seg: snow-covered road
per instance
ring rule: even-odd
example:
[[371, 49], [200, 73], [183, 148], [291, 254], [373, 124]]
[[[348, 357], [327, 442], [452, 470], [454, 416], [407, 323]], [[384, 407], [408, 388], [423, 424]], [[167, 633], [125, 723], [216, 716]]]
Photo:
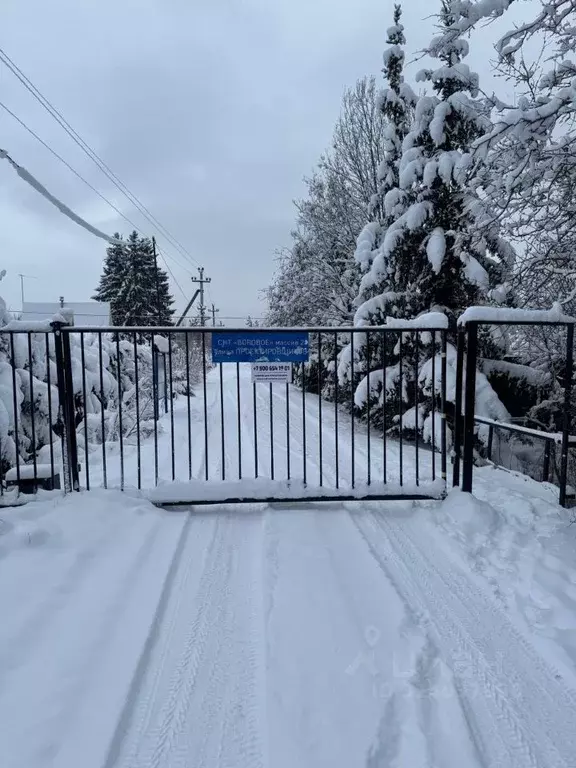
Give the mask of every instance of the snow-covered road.
[[436, 542], [407, 505], [384, 514], [381, 509], [332, 508], [250, 509], [241, 514], [228, 510], [191, 517], [166, 602], [157, 617], [155, 633], [130, 696], [109, 764], [124, 768], [198, 766], [316, 766], [489, 767], [574, 766], [576, 697], [475, 581]]
[[[281, 503], [228, 506], [166, 512], [115, 491], [97, 491], [5, 512], [0, 545], [0, 764], [5, 768], [337, 768], [573, 768], [576, 764], [576, 538], [546, 487], [504, 472], [484, 469], [476, 483], [482, 502], [455, 491], [446, 502]], [[310, 472], [319, 471], [314, 431], [308, 430]], [[259, 460], [265, 465], [269, 423], [263, 418]], [[231, 440], [225, 458], [231, 473], [238, 447]], [[297, 428], [292, 434], [292, 452], [302, 460]], [[284, 434], [280, 430], [276, 454], [282, 466]], [[341, 445], [349, 450], [350, 436], [342, 424]], [[357, 452], [358, 473], [367, 472], [366, 460]], [[218, 457], [218, 432], [209, 436]], [[254, 447], [246, 436], [246, 462]]]

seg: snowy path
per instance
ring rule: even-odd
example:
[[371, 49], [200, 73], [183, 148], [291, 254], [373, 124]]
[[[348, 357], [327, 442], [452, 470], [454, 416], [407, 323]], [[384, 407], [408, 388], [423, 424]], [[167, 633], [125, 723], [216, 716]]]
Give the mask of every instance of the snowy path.
[[[560, 530], [546, 487], [495, 470], [479, 478], [478, 489], [494, 506], [455, 493], [444, 503], [275, 503], [163, 512], [116, 492], [98, 492], [67, 498], [63, 506], [47, 502], [16, 511], [0, 541], [0, 615], [9, 619], [0, 633], [0, 764], [5, 768], [352, 768], [569, 768], [576, 766], [576, 652], [568, 639], [576, 629], [576, 544], [568, 528]], [[273, 394], [277, 421], [270, 432], [268, 390], [257, 392], [259, 473], [270, 473], [270, 443], [275, 444], [275, 473], [284, 471], [288, 454], [282, 419], [291, 418], [290, 456], [294, 475], [303, 470], [301, 396], [293, 392], [287, 405], [282, 389]], [[211, 476], [238, 472], [239, 445], [232, 437], [221, 444], [219, 396], [212, 398], [209, 460]], [[253, 406], [246, 400], [241, 455], [243, 466], [254, 462]], [[307, 434], [307, 472], [320, 478], [319, 440], [311, 419]], [[549, 607], [546, 639], [522, 618], [534, 609], [532, 594], [541, 611]], [[323, 477], [333, 483], [335, 444], [328, 428], [323, 445]], [[226, 382], [224, 402], [225, 427], [236, 412], [235, 377]], [[368, 474], [366, 435], [354, 451], [358, 477]], [[351, 451], [350, 424], [340, 424], [339, 453]], [[203, 476], [202, 453], [195, 442], [194, 474]], [[545, 537], [560, 531], [564, 550], [548, 544]], [[317, 416], [318, 400], [310, 398], [310, 417]], [[344, 483], [350, 459], [340, 465]]]
[[472, 577], [450, 559], [406, 504], [389, 515], [379, 509], [331, 508], [251, 509], [241, 514], [230, 511], [193, 515], [168, 601], [141, 677], [132, 693], [109, 764], [127, 768], [197, 766], [353, 767], [360, 766], [519, 768], [574, 765], [576, 695], [544, 661]]

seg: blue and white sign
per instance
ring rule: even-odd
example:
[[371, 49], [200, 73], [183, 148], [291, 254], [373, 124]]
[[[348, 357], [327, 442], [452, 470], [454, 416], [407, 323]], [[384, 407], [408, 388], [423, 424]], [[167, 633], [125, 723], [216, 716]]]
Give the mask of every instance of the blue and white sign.
[[212, 337], [212, 359], [214, 363], [237, 362], [248, 362], [253, 363], [260, 362], [277, 363], [304, 362], [309, 360], [309, 338], [307, 332], [231, 331], [214, 333]]

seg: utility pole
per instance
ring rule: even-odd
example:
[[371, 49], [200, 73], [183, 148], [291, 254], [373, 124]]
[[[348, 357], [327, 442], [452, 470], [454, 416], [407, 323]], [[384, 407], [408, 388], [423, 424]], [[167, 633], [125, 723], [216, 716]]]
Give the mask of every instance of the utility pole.
[[205, 327], [206, 323], [206, 308], [204, 300], [204, 285], [211, 283], [211, 278], [208, 277], [204, 278], [204, 270], [203, 266], [198, 268], [199, 274], [199, 278], [191, 277], [192, 282], [200, 284], [200, 304], [199, 308], [200, 316], [200, 321], [201, 327]]
[[214, 304], [212, 302], [211, 309], [212, 319], [212, 323], [213, 327], [216, 327], [216, 315], [220, 310], [216, 308]]
[[200, 289], [197, 289], [194, 294], [192, 298], [189, 302], [181, 316], [176, 323], [176, 327], [181, 326], [188, 312], [194, 303], [196, 299], [200, 293]]
[[157, 300], [157, 307], [158, 317], [157, 322], [160, 326], [161, 315], [160, 296], [159, 274], [158, 269], [157, 256], [156, 241], [155, 236], [152, 236], [152, 241], [154, 261], [155, 271], [156, 296]]
[[19, 278], [20, 276], [21, 288], [21, 296], [22, 308], [23, 310], [24, 300], [24, 279], [37, 279], [33, 276], [31, 276], [20, 273], [18, 273]]

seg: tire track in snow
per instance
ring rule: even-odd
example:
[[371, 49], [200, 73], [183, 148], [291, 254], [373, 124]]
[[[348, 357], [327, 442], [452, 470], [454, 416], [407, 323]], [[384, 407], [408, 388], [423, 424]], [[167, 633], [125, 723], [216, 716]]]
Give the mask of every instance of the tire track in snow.
[[[209, 633], [208, 614], [213, 611], [214, 600], [210, 600], [223, 550], [223, 538], [219, 534], [220, 518], [213, 517], [210, 541], [200, 571], [200, 578], [195, 595], [193, 591], [195, 585], [190, 583], [195, 568], [189, 557], [187, 567], [178, 577], [170, 592], [169, 600], [171, 604], [148, 664], [145, 698], [150, 702], [145, 722], [137, 722], [134, 749], [127, 762], [121, 760], [119, 764], [129, 766], [157, 766], [163, 763], [167, 765], [166, 758], [183, 726], [199, 666], [200, 658], [205, 650]], [[182, 627], [186, 604], [191, 602], [198, 604], [198, 611], [190, 617], [191, 622]], [[186, 546], [183, 551], [188, 555], [192, 554]], [[140, 734], [143, 741], [137, 740]]]
[[511, 768], [572, 767], [576, 753], [573, 714], [576, 709], [576, 695], [557, 680], [539, 656], [499, 610], [463, 572], [447, 561], [445, 552], [434, 551], [429, 536], [419, 544], [420, 532], [411, 518], [391, 519], [371, 514], [369, 518], [353, 514], [351, 518], [375, 558], [394, 584], [399, 594], [407, 604], [418, 607], [426, 617], [443, 657], [451, 667], [457, 692], [474, 741], [485, 766], [505, 766]]
[[135, 701], [120, 730], [126, 732], [107, 765], [125, 768], [171, 768], [175, 766], [231, 765], [248, 767], [263, 765], [262, 712], [263, 674], [261, 670], [263, 611], [261, 561], [263, 524], [261, 511], [235, 517], [224, 509], [217, 512], [192, 512], [190, 527], [169, 593], [165, 612], [148, 656], [146, 669], [135, 696]]
[[[399, 642], [391, 661], [380, 646], [382, 639], [382, 626], [366, 626], [366, 615], [362, 610], [362, 602], [350, 579], [349, 569], [342, 567], [346, 552], [354, 552], [349, 542], [346, 549], [342, 548], [342, 540], [350, 542], [350, 533], [363, 546], [345, 508], [341, 508], [328, 516], [321, 513], [315, 517], [319, 535], [318, 540], [326, 543], [327, 553], [336, 584], [361, 635], [364, 626], [364, 639], [369, 653], [363, 658], [357, 658], [348, 670], [348, 674], [356, 674], [356, 664], [367, 664], [373, 679], [373, 697], [384, 702], [376, 742], [368, 755], [368, 764], [380, 768], [395, 768], [399, 766], [458, 768], [463, 764], [470, 768], [480, 764], [470, 760], [462, 761], [462, 755], [470, 752], [466, 745], [457, 753], [457, 763], [433, 759], [437, 751], [429, 736], [432, 731], [433, 711], [432, 704], [439, 691], [436, 666], [438, 651], [431, 638], [426, 625], [412, 607], [400, 599], [403, 615], [398, 627]], [[397, 594], [394, 583], [380, 570], [386, 589]], [[346, 531], [339, 530], [335, 522], [342, 521]], [[382, 590], [384, 586], [379, 584], [377, 589]]]
[[[169, 661], [171, 639], [175, 636], [179, 614], [186, 594], [186, 587], [193, 571], [197, 567], [197, 563], [192, 557], [185, 562], [184, 555], [189, 546], [190, 529], [192, 520], [190, 513], [186, 512], [188, 519], [171, 567], [171, 571], [166, 581], [153, 628], [149, 636], [138, 667], [138, 673], [134, 680], [133, 687], [117, 730], [106, 764], [106, 768], [112, 768], [120, 758], [120, 752], [123, 751], [122, 764], [135, 765], [137, 749], [145, 732], [151, 724], [154, 715], [153, 711], [159, 691], [162, 676]], [[212, 531], [211, 539], [195, 532], [200, 542], [205, 545], [200, 550], [202, 572], [209, 553], [214, 543], [216, 531]], [[132, 731], [129, 749], [123, 741], [130, 727]]]
[[[354, 524], [365, 541], [370, 551], [405, 604], [408, 611], [419, 610], [422, 625], [434, 629], [427, 610], [425, 600], [420, 600], [416, 597], [419, 587], [410, 590], [398, 572], [403, 566], [393, 551], [386, 549], [382, 542], [385, 538], [373, 519], [366, 521], [359, 516], [351, 516]], [[518, 768], [522, 765], [527, 768], [530, 763], [519, 763], [501, 762], [501, 756], [506, 750], [506, 746], [499, 733], [494, 732], [490, 719], [484, 733], [479, 731], [476, 716], [470, 717], [467, 706], [464, 713], [470, 737], [476, 752], [481, 756], [478, 765], [490, 768], [504, 766]], [[491, 745], [499, 751], [493, 763], [484, 746], [484, 739], [488, 734]], [[461, 690], [458, 695], [461, 704], [466, 705], [466, 698], [461, 696]], [[439, 634], [446, 631], [446, 626], [438, 629]], [[457, 661], [461, 661], [460, 655]]]

